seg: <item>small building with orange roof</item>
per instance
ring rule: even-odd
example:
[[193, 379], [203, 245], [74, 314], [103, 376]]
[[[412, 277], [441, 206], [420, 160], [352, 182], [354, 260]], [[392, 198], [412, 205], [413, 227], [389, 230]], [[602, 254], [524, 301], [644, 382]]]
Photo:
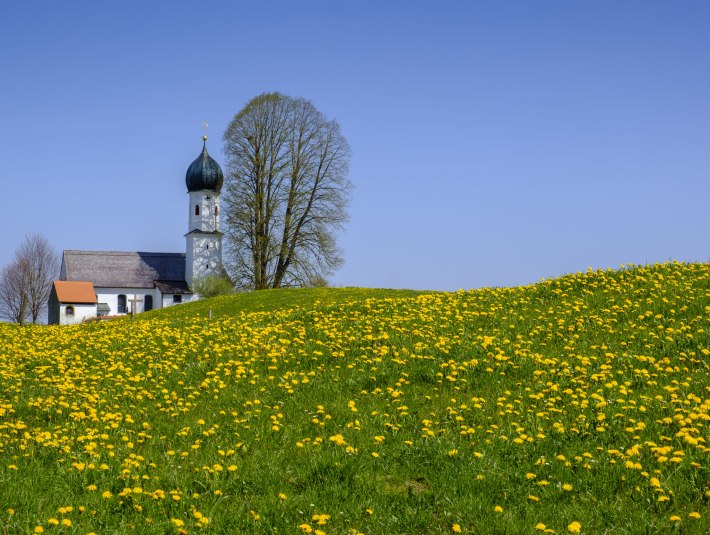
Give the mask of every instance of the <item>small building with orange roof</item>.
[[96, 317], [98, 300], [92, 283], [84, 281], [55, 281], [51, 289], [48, 306], [48, 323], [53, 324], [67, 324], [80, 323], [87, 318]]

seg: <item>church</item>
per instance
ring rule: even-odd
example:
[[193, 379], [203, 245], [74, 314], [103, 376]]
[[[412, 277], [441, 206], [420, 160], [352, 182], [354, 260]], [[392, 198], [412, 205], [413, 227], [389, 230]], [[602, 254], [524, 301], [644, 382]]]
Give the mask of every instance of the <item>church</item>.
[[222, 275], [222, 235], [219, 222], [219, 199], [223, 181], [223, 170], [208, 153], [206, 146], [207, 136], [203, 136], [203, 148], [201, 153], [188, 167], [185, 179], [189, 198], [188, 209], [188, 231], [185, 235], [187, 249], [182, 253], [95, 251], [67, 250], [63, 251], [59, 280], [53, 282], [48, 305], [48, 324], [67, 324], [80, 323], [86, 319], [104, 316], [115, 316], [141, 312], [187, 302], [197, 299], [191, 288], [191, 282], [197, 278]]

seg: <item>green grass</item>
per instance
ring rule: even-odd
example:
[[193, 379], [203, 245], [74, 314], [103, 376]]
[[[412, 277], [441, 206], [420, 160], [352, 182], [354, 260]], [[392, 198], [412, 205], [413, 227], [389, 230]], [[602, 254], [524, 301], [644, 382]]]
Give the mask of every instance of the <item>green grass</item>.
[[[707, 533], [710, 495], [708, 468], [710, 267], [706, 264], [668, 264], [572, 275], [530, 286], [449, 293], [347, 288], [257, 292], [213, 299], [138, 315], [132, 324], [129, 319], [66, 328], [0, 326], [0, 511], [0, 531], [26, 533], [41, 525], [45, 533], [195, 533], [454, 533], [542, 533], [538, 526], [568, 534], [579, 521], [581, 533]], [[71, 526], [53, 526], [52, 521], [71, 520]]]

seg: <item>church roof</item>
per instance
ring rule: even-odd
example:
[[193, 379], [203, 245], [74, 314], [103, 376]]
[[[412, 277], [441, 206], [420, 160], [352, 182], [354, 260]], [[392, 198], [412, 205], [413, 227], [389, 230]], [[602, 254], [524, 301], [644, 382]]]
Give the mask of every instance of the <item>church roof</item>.
[[54, 289], [59, 303], [88, 304], [96, 304], [97, 299], [94, 288], [91, 282], [81, 281], [54, 281]]
[[223, 183], [223, 174], [222, 170], [215, 160], [208, 154], [206, 147], [206, 141], [207, 137], [203, 135], [203, 149], [201, 153], [190, 165], [186, 173], [186, 184], [188, 192], [207, 190], [218, 192], [220, 191]]
[[189, 287], [185, 281], [156, 281], [155, 284], [156, 288], [163, 294], [187, 294], [192, 293]]
[[185, 281], [185, 253], [120, 252], [114, 251], [90, 251], [66, 250], [63, 255], [61, 274], [60, 278], [65, 281], [90, 281], [94, 287], [109, 288], [153, 288], [156, 280], [169, 281]]
[[212, 231], [206, 231], [198, 229], [194, 229], [185, 234], [186, 237], [192, 235], [203, 235], [222, 236], [225, 234], [220, 231], [216, 230]]

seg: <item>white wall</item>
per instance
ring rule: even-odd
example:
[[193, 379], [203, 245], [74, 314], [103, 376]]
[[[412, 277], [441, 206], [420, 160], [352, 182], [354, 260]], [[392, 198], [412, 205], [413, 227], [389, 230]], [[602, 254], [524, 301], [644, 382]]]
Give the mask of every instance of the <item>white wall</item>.
[[[132, 305], [130, 299], [136, 297], [142, 300], [137, 304], [136, 313], [144, 312], [145, 298], [147, 294], [153, 296], [153, 309], [165, 308], [173, 305], [173, 294], [162, 295], [158, 289], [124, 288], [95, 288], [97, 296], [98, 302], [107, 304], [111, 307], [110, 315], [118, 315], [118, 295], [122, 294], [126, 295], [127, 301], [126, 300], [127, 313], [130, 313]], [[180, 294], [182, 299], [182, 303], [190, 302], [193, 298], [193, 294]]]
[[[221, 236], [217, 235], [187, 235], [186, 240], [186, 280], [190, 285], [194, 277], [220, 276], [222, 272], [222, 257]], [[215, 215], [215, 208], [219, 209], [220, 203], [219, 194], [209, 190], [202, 190], [194, 192], [189, 192], [188, 232], [195, 230], [206, 232], [220, 231], [219, 215]], [[200, 214], [195, 216], [195, 205], [200, 207]]]
[[222, 272], [222, 255], [221, 236], [215, 235], [188, 235], [186, 239], [186, 280], [191, 284], [195, 277], [201, 278], [207, 276], [220, 276]]
[[[59, 319], [59, 323], [60, 325], [81, 323], [84, 319], [88, 318], [95, 317], [97, 313], [97, 305], [93, 304], [60, 304]], [[66, 309], [69, 305], [74, 308], [74, 316], [67, 316]]]
[[[209, 190], [201, 190], [194, 192], [189, 192], [190, 201], [189, 202], [189, 220], [188, 232], [194, 230], [201, 230], [207, 232], [211, 232], [219, 229], [219, 216], [215, 216], [215, 208], [220, 206], [219, 194]], [[195, 216], [195, 206], [200, 205], [200, 214]]]
[[[166, 294], [162, 296], [162, 307], [165, 308], [174, 305], [174, 296], [171, 294]], [[181, 294], [181, 298], [182, 300], [181, 304], [184, 303], [197, 300], [196, 296], [192, 294]]]
[[98, 302], [108, 304], [111, 309], [109, 315], [118, 315], [118, 294], [126, 295], [126, 309], [129, 314], [133, 305], [129, 300], [135, 297], [141, 299], [141, 302], [137, 303], [136, 313], [143, 312], [145, 305], [145, 298], [148, 294], [153, 297], [153, 309], [161, 308], [163, 300], [159, 290], [152, 288], [95, 288]]

